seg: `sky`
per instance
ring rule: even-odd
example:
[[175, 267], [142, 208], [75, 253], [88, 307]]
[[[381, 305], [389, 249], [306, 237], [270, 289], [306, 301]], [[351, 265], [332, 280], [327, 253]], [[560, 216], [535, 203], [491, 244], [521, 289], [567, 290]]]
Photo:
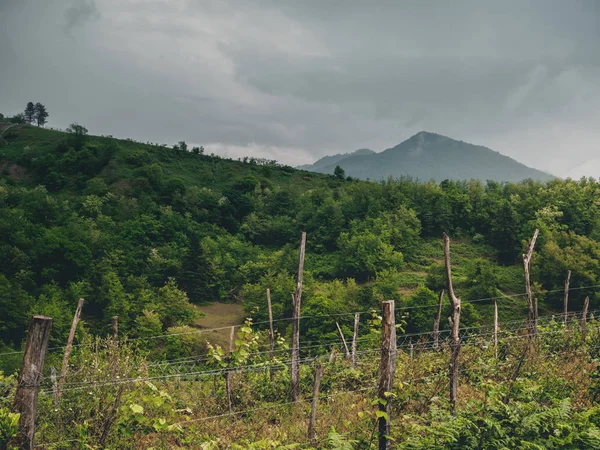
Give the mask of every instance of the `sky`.
[[491, 148], [526, 164], [560, 176], [600, 176], [600, 0], [457, 0], [451, 1], [321, 0], [0, 0], [0, 111], [6, 115], [21, 112], [28, 101], [45, 103], [50, 114], [48, 127], [66, 128], [72, 121], [85, 125], [92, 133], [169, 144], [182, 140], [228, 157], [258, 156], [294, 165], [312, 162], [323, 156], [367, 147], [380, 152], [423, 130]]

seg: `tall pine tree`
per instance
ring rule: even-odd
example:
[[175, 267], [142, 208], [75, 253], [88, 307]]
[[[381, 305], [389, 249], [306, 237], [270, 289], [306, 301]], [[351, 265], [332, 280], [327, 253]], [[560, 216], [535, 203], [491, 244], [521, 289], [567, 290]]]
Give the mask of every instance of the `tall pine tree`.
[[214, 300], [214, 293], [211, 284], [213, 272], [212, 265], [205, 252], [198, 237], [192, 234], [190, 245], [187, 253], [182, 262], [180, 275], [178, 278], [178, 283], [181, 289], [187, 293], [190, 302], [197, 303]]
[[35, 106], [33, 102], [28, 102], [25, 109], [24, 114], [25, 117], [28, 122], [31, 123], [35, 120], [34, 119], [36, 112]]
[[42, 126], [47, 122], [47, 118], [49, 115], [46, 109], [45, 105], [44, 105], [39, 102], [38, 101], [35, 105], [35, 119], [37, 123], [38, 126]]

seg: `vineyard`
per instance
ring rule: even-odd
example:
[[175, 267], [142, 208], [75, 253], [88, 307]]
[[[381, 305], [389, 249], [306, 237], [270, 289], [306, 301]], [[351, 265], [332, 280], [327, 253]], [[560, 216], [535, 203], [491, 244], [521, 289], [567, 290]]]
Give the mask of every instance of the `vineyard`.
[[[255, 448], [336, 448], [600, 448], [600, 409], [596, 403], [600, 388], [597, 360], [600, 353], [600, 323], [595, 319], [600, 310], [588, 310], [587, 299], [583, 311], [568, 310], [568, 294], [578, 290], [594, 291], [598, 286], [569, 287], [569, 276], [564, 288], [565, 313], [537, 316], [537, 306], [525, 320], [506, 320], [498, 315], [498, 303], [507, 300], [507, 296], [472, 299], [465, 303], [485, 303], [495, 305], [492, 325], [459, 327], [461, 302], [453, 292], [449, 244], [445, 248], [448, 297], [452, 306], [451, 329], [439, 329], [444, 292], [440, 293], [438, 305], [395, 306], [394, 301], [383, 301], [382, 308], [327, 315], [335, 324], [339, 339], [299, 340], [298, 325], [302, 320], [326, 318], [301, 314], [302, 279], [305, 238], [303, 234], [293, 316], [258, 323], [249, 318], [243, 325], [203, 329], [135, 338], [119, 337], [118, 318], [113, 318], [112, 336], [104, 338], [85, 334], [72, 346], [83, 302], [79, 304], [66, 347], [47, 348], [52, 320], [42, 316], [33, 317], [25, 350], [0, 354], [2, 358], [16, 357], [24, 360], [19, 378], [11, 376], [0, 379], [6, 407], [13, 403], [22, 415], [7, 413], [0, 417], [1, 445], [51, 449], [90, 448]], [[207, 343], [203, 354], [167, 359], [160, 356], [165, 347], [230, 329], [229, 349]], [[405, 333], [406, 319], [417, 312], [431, 317], [431, 332]], [[46, 354], [64, 354], [61, 372], [43, 362]], [[274, 322], [292, 321], [292, 336], [284, 336], [274, 331]], [[534, 301], [527, 274], [530, 260], [524, 255], [526, 293], [513, 295]], [[270, 291], [266, 291], [264, 308], [271, 309]], [[528, 249], [533, 251], [536, 233]]]

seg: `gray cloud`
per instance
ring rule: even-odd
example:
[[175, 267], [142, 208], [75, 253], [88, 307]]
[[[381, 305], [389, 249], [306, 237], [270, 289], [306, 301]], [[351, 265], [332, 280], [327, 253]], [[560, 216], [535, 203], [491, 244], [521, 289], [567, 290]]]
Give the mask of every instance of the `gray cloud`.
[[63, 127], [76, 120], [94, 132], [168, 143], [182, 139], [237, 156], [246, 152], [295, 164], [308, 162], [324, 155], [366, 147], [381, 151], [424, 129], [490, 147], [531, 165], [562, 175], [573, 169], [577, 174], [600, 175], [581, 162], [593, 159], [600, 135], [600, 51], [600, 3], [596, 1], [437, 1], [403, 2], [380, 0], [375, 4], [361, 1], [273, 0], [250, 2], [239, 0], [105, 0], [101, 2], [62, 0], [47, 2], [0, 0], [0, 30], [5, 30], [9, 39], [0, 39], [0, 64], [0, 112], [15, 113], [29, 100], [46, 102], [50, 112], [50, 124]]
[[83, 26], [87, 21], [99, 19], [100, 15], [94, 0], [75, 0], [73, 4], [65, 10], [64, 14], [66, 23], [66, 28], [68, 31], [78, 26]]

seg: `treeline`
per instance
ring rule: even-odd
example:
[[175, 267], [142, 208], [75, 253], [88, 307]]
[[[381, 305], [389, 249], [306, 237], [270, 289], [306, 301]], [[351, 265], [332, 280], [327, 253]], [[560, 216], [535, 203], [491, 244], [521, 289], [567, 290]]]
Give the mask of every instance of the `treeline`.
[[[407, 179], [373, 183], [311, 173], [271, 164], [227, 160], [198, 151], [160, 147], [87, 135], [87, 130], [72, 128], [69, 134], [27, 127], [11, 133], [0, 150], [3, 172], [0, 184], [0, 340], [10, 347], [20, 346], [31, 312], [53, 316], [56, 336], [65, 336], [79, 296], [87, 299], [84, 319], [91, 332], [106, 332], [112, 315], [119, 314], [122, 331], [132, 336], [156, 334], [194, 322], [195, 310], [190, 304], [211, 301], [242, 301], [257, 320], [265, 317], [265, 288], [271, 288], [276, 318], [290, 316], [300, 231], [306, 231], [308, 236], [303, 314], [316, 315], [362, 310], [377, 306], [382, 298], [394, 298], [402, 304], [436, 303], [435, 291], [444, 285], [441, 267], [441, 234], [444, 230], [464, 245], [465, 261], [456, 286], [464, 300], [522, 291], [522, 272], [512, 270], [534, 228], [541, 229], [533, 265], [533, 277], [542, 308], [559, 307], [561, 295], [552, 291], [561, 288], [567, 269], [572, 271], [571, 288], [596, 286], [600, 272], [600, 184], [592, 179], [506, 184], [479, 181], [423, 183]], [[302, 321], [304, 335], [320, 336], [332, 329], [326, 320]], [[576, 305], [589, 294], [594, 308], [598, 299], [593, 288], [574, 291], [571, 301]], [[417, 330], [430, 325], [428, 317], [408, 317], [407, 327]], [[465, 304], [465, 325], [482, 320], [475, 307]], [[419, 278], [404, 299], [401, 290], [410, 275]]]

